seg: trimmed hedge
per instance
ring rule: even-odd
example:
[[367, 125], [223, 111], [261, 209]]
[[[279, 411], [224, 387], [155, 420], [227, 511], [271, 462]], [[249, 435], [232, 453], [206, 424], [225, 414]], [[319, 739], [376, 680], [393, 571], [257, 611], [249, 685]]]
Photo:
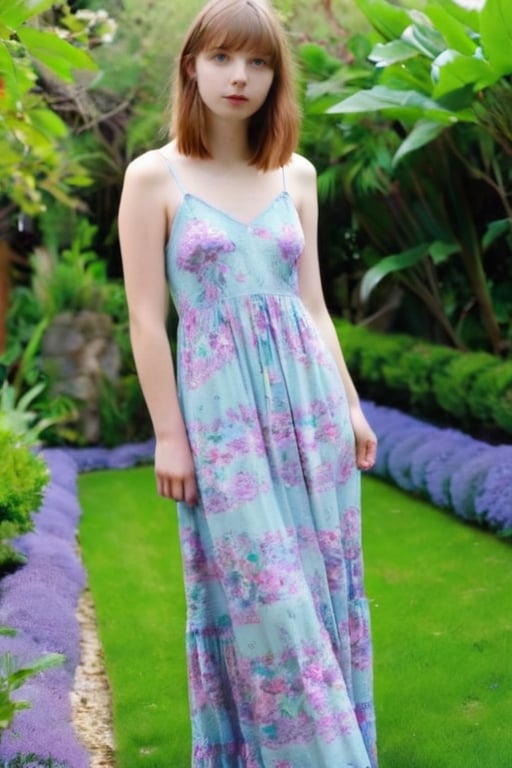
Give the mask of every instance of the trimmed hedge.
[[512, 443], [512, 360], [505, 360], [484, 352], [470, 353], [439, 345], [432, 345], [403, 334], [384, 334], [371, 331], [363, 326], [355, 326], [344, 320], [334, 319], [335, 325], [349, 369], [361, 396], [387, 406], [397, 407], [412, 414], [443, 426], [451, 426], [493, 442]]

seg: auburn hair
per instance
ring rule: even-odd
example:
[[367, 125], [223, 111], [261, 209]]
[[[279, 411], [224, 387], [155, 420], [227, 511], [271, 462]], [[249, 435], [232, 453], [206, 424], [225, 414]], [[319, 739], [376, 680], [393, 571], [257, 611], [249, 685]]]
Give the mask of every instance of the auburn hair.
[[270, 170], [286, 165], [290, 160], [298, 142], [300, 118], [293, 73], [293, 62], [286, 36], [275, 11], [265, 0], [210, 0], [198, 15], [188, 31], [177, 61], [171, 108], [170, 136], [176, 138], [178, 151], [187, 156], [205, 158], [211, 157], [208, 149], [206, 111], [198, 91], [196, 79], [190, 76], [190, 65], [202, 51], [221, 49], [231, 51], [248, 50], [267, 56], [274, 73], [271, 87], [263, 106], [250, 118], [249, 129], [250, 163], [261, 170]]

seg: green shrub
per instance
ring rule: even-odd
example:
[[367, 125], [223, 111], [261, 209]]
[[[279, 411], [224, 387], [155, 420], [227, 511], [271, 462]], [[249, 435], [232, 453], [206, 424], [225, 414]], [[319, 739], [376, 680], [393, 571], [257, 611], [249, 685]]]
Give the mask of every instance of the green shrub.
[[349, 367], [359, 370], [361, 363], [361, 351], [365, 344], [365, 341], [369, 335], [368, 329], [361, 325], [353, 325], [339, 318], [332, 318], [343, 350], [344, 357]]
[[[392, 368], [395, 372], [395, 379], [400, 382], [402, 392], [408, 391], [410, 410], [415, 413], [428, 417], [435, 414], [438, 408], [433, 385], [433, 379], [438, 371], [443, 370], [450, 361], [457, 355], [456, 351], [450, 348], [419, 343], [406, 351], [400, 361], [400, 365], [387, 365], [386, 369]], [[388, 375], [386, 381], [389, 386], [394, 386], [394, 379]]]
[[361, 396], [383, 405], [396, 407], [436, 423], [455, 427], [490, 441], [507, 442], [512, 441], [512, 362], [483, 352], [463, 352], [449, 347], [421, 342], [411, 336], [373, 332], [337, 318], [335, 324], [350, 371]]
[[496, 424], [504, 429], [508, 432], [512, 432], [512, 364], [508, 363], [504, 363], [492, 370], [492, 395], [491, 399], [492, 415]]
[[49, 473], [46, 465], [42, 458], [36, 455], [25, 445], [21, 444], [13, 433], [6, 431], [0, 431], [0, 454], [2, 458], [0, 464], [0, 573], [11, 569], [23, 561], [22, 557], [13, 548], [9, 540], [33, 529], [32, 515], [40, 506], [44, 489], [49, 479]]
[[492, 369], [499, 364], [500, 359], [484, 352], [471, 353], [469, 354], [457, 352], [451, 362], [444, 368], [438, 370], [433, 377], [433, 383], [438, 402], [448, 413], [464, 422], [471, 418], [472, 404], [468, 396], [475, 378], [483, 371]]

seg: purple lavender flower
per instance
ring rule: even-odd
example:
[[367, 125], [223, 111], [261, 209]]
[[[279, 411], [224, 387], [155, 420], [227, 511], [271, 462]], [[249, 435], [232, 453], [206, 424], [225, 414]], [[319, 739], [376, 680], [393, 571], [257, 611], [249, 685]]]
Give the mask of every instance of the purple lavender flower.
[[410, 428], [417, 426], [422, 423], [399, 411], [393, 409], [377, 406], [371, 402], [365, 401], [362, 405], [365, 414], [377, 436], [379, 444], [376, 462], [372, 470], [372, 473], [384, 478], [389, 477], [388, 464], [388, 459], [389, 453], [402, 435], [407, 433]]
[[502, 446], [500, 447], [491, 447], [475, 456], [465, 464], [455, 470], [450, 483], [450, 490], [451, 504], [456, 514], [467, 520], [479, 520], [476, 505], [476, 497], [485, 482], [487, 475], [492, 468], [504, 464], [512, 465], [512, 446]]
[[51, 669], [31, 679], [18, 691], [19, 698], [29, 700], [32, 705], [31, 709], [20, 711], [16, 716], [15, 727], [4, 734], [2, 738], [1, 751], [2, 758], [9, 759], [21, 752], [34, 752], [45, 758], [50, 757], [66, 762], [72, 768], [89, 768], [89, 755], [75, 737], [71, 738], [72, 730], [69, 696], [69, 692], [73, 683], [72, 676], [63, 669]]
[[[73, 492], [76, 491], [78, 467], [72, 456], [72, 451], [54, 448], [41, 451], [41, 455], [48, 465], [52, 479], [56, 476], [58, 486]], [[46, 488], [48, 492], [52, 486], [51, 485]]]
[[486, 445], [468, 438], [467, 442], [461, 441], [460, 445], [453, 444], [453, 450], [448, 446], [446, 450], [441, 450], [425, 468], [425, 480], [428, 496], [434, 505], [444, 508], [450, 508], [452, 504], [450, 486], [453, 474], [474, 457], [486, 451]]
[[464, 443], [467, 443], [467, 436], [454, 430], [444, 429], [438, 429], [425, 436], [425, 441], [415, 449], [411, 459], [411, 467], [410, 469], [411, 481], [417, 492], [428, 495], [427, 480], [427, 472], [428, 468], [433, 461], [443, 462], [450, 458]]
[[2, 602], [2, 623], [7, 626], [14, 627], [26, 636], [33, 638], [38, 645], [52, 652], [61, 653], [66, 656], [66, 665], [74, 668], [79, 660], [79, 629], [77, 620], [75, 616], [75, 606], [72, 601], [64, 599], [55, 592], [49, 592], [44, 585], [29, 583], [20, 587], [12, 594]]
[[401, 433], [401, 439], [395, 443], [389, 452], [388, 457], [388, 469], [390, 477], [395, 481], [400, 488], [412, 492], [416, 492], [420, 490], [416, 485], [412, 477], [412, 465], [416, 449], [420, 448], [428, 441], [439, 434], [440, 430], [425, 425], [418, 422], [418, 426], [406, 430]]
[[153, 460], [155, 444], [154, 440], [152, 439], [144, 443], [130, 444], [123, 445], [112, 449], [109, 454], [107, 467], [111, 468], [124, 468], [133, 466], [137, 464], [149, 462]]
[[490, 468], [480, 488], [476, 493], [475, 504], [475, 511], [479, 518], [486, 520], [490, 527], [498, 531], [507, 532], [509, 536], [512, 532], [512, 463], [504, 461]]
[[372, 472], [384, 478], [391, 478], [401, 487], [409, 491], [425, 494], [435, 506], [454, 509], [455, 513], [464, 519], [485, 523], [499, 530], [506, 530], [512, 518], [512, 506], [509, 500], [511, 491], [504, 487], [510, 475], [507, 468], [512, 466], [512, 446], [495, 447], [452, 429], [438, 429], [398, 411], [364, 402], [363, 409], [377, 435], [379, 442], [377, 460]]
[[108, 465], [109, 450], [105, 448], [97, 446], [83, 448], [73, 448], [67, 449], [68, 456], [73, 459], [77, 470], [84, 471], [89, 471], [103, 469]]
[[18, 753], [36, 753], [43, 758], [51, 757], [72, 768], [87, 768], [89, 764], [88, 754], [78, 741], [71, 718], [70, 693], [80, 652], [80, 636], [76, 613], [78, 599], [85, 582], [85, 573], [76, 551], [76, 531], [81, 511], [77, 497], [77, 475], [79, 470], [97, 469], [134, 464], [152, 456], [153, 448], [151, 442], [109, 451], [103, 448], [83, 449], [48, 449], [41, 452], [50, 469], [51, 481], [47, 488], [41, 508], [34, 518], [35, 530], [17, 540], [17, 547], [28, 557], [26, 565], [3, 579], [0, 606], [0, 623], [14, 627], [18, 632], [15, 637], [0, 637], [0, 653], [9, 651], [23, 663], [29, 663], [45, 653], [60, 652], [65, 654], [67, 660], [62, 668], [45, 671], [26, 682], [16, 695], [31, 702], [31, 708], [17, 713], [12, 728], [3, 735], [0, 750], [0, 760], [13, 759]]

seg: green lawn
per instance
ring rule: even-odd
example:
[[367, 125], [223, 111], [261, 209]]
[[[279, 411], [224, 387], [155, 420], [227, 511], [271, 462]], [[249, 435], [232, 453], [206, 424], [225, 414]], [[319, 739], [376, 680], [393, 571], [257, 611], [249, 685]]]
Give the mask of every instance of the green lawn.
[[[512, 547], [475, 528], [466, 527], [450, 515], [373, 478], [364, 477], [364, 512], [366, 583], [372, 606], [380, 768], [507, 768], [512, 765], [512, 731], [509, 722], [512, 702]], [[118, 760], [118, 768], [189, 768], [190, 760], [184, 648], [184, 601], [174, 505], [156, 497], [151, 467], [81, 475], [79, 483], [83, 514], [79, 535], [98, 616], [99, 629], [112, 688]]]

